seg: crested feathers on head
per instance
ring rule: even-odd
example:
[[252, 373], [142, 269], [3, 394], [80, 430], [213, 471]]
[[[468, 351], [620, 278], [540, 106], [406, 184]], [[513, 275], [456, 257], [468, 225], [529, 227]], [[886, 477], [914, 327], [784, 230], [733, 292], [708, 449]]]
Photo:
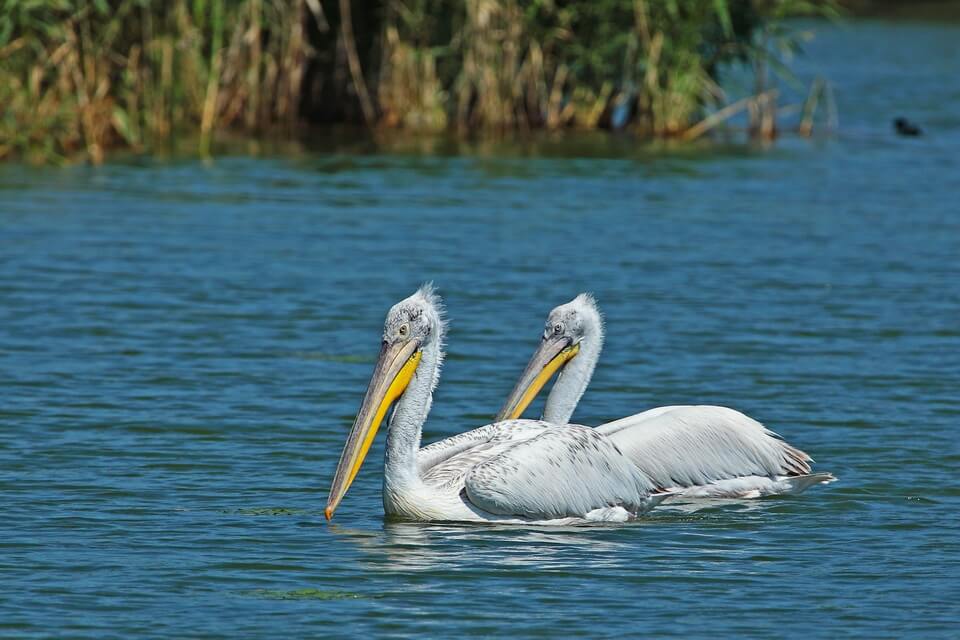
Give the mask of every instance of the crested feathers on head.
[[603, 314], [599, 307], [593, 294], [589, 292], [582, 292], [571, 302], [580, 306], [582, 313], [590, 313], [594, 315], [596, 320], [594, 324], [601, 339], [604, 335], [605, 329], [605, 322]]
[[437, 292], [432, 281], [428, 281], [423, 283], [411, 297], [419, 299], [426, 308], [434, 323], [436, 330], [432, 338], [436, 343], [436, 361], [431, 386], [431, 391], [435, 389], [438, 384], [441, 370], [445, 355], [445, 340], [448, 323], [446, 316], [446, 309], [441, 297]]
[[431, 282], [426, 282], [411, 295], [393, 306], [388, 313], [384, 328], [384, 340], [403, 339], [408, 336], [418, 338], [424, 351], [424, 356], [432, 360], [435, 365], [432, 386], [435, 387], [439, 378], [439, 372], [443, 361], [446, 329], [445, 309], [441, 298]]
[[434, 338], [440, 342], [441, 350], [445, 345], [445, 338], [448, 325], [445, 306], [432, 281], [427, 281], [421, 285], [411, 298], [419, 298], [431, 314], [437, 328], [437, 332]]

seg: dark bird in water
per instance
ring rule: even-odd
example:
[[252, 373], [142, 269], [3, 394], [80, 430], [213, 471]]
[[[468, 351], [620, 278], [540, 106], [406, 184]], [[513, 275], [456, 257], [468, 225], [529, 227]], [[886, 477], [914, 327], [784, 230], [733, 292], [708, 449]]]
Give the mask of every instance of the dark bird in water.
[[909, 136], [913, 137], [922, 135], [922, 131], [919, 127], [903, 117], [897, 117], [893, 122], [897, 134], [904, 136]]

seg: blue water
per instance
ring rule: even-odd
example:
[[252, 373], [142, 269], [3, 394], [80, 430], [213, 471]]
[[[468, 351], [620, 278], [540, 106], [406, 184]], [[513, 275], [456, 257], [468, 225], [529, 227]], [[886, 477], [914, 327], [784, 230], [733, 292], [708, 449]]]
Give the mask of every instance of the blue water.
[[[957, 425], [960, 420], [960, 129], [959, 27], [865, 23], [826, 31], [799, 64], [801, 75], [817, 70], [834, 80], [841, 114], [841, 136], [811, 141], [785, 138], [769, 149], [737, 146], [650, 152], [626, 141], [448, 148], [439, 156], [407, 150], [314, 150], [281, 157], [119, 162], [99, 168], [0, 168], [0, 636], [113, 637], [526, 636], [955, 637], [960, 611], [960, 544]], [[427, 442], [485, 423], [496, 412], [533, 349], [547, 310], [584, 290], [594, 291], [607, 317], [608, 346], [575, 419], [591, 425], [661, 404], [708, 403], [733, 406], [757, 418], [809, 453], [841, 481], [796, 497], [720, 505], [692, 513], [663, 506], [632, 526], [554, 530], [386, 523], [380, 502], [381, 440], [330, 525], [321, 516], [332, 473], [376, 356], [384, 312], [424, 280], [434, 280], [449, 307], [449, 356], [424, 437]], [[918, 139], [895, 138], [888, 121], [903, 113], [919, 121], [928, 134]]]

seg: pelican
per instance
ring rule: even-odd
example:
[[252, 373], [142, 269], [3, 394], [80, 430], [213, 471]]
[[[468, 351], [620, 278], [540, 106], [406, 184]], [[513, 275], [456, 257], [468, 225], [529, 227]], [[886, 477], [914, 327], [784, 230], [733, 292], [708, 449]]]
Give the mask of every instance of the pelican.
[[[683, 498], [752, 498], [770, 495], [800, 493], [810, 486], [835, 480], [830, 473], [811, 473], [811, 458], [753, 419], [733, 409], [717, 406], [666, 406], [656, 408], [596, 427], [596, 431], [611, 441], [661, 488]], [[556, 425], [567, 424], [589, 383], [602, 348], [604, 337], [603, 319], [594, 299], [590, 294], [581, 294], [569, 303], [558, 306], [549, 314], [540, 343], [495, 421], [517, 419], [555, 373], [558, 377], [547, 399], [541, 420]]]
[[512, 522], [564, 525], [595, 521], [627, 521], [649, 510], [667, 496], [605, 436], [590, 427], [552, 425], [540, 421], [516, 420], [487, 425], [420, 449], [422, 427], [428, 415], [443, 359], [444, 320], [441, 300], [430, 285], [424, 285], [416, 293], [393, 306], [386, 317], [380, 353], [365, 395], [335, 471], [324, 515], [330, 519], [357, 475], [390, 405], [395, 407], [388, 422], [383, 485], [383, 507], [389, 517], [420, 521]]

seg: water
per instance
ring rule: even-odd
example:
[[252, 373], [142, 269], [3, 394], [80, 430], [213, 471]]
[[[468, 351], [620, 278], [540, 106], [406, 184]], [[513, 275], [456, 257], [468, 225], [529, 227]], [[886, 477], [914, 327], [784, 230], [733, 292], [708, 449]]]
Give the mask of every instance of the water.
[[[0, 634], [15, 637], [187, 637], [396, 635], [650, 636], [949, 637], [960, 619], [958, 389], [960, 385], [960, 221], [957, 209], [960, 132], [957, 27], [865, 23], [826, 32], [798, 65], [802, 75], [822, 70], [836, 82], [844, 135], [832, 141], [785, 140], [771, 149], [725, 148], [649, 154], [622, 141], [550, 158], [519, 151], [457, 155], [309, 153], [279, 158], [120, 163], [101, 168], [43, 169], [0, 166], [0, 505]], [[377, 352], [380, 326], [388, 306], [432, 278], [450, 309], [449, 357], [424, 438], [427, 442], [481, 424], [497, 410], [529, 355], [547, 310], [585, 289], [595, 292], [607, 316], [609, 336], [600, 366], [575, 418], [593, 424], [662, 404], [700, 402], [734, 406], [758, 418], [810, 453], [841, 481], [797, 497], [724, 505], [692, 513], [662, 507], [630, 527], [554, 530], [385, 523], [380, 502], [382, 439], [329, 527], [321, 517], [329, 481]], [[889, 120], [905, 114], [929, 130], [920, 140], [893, 137]]]

